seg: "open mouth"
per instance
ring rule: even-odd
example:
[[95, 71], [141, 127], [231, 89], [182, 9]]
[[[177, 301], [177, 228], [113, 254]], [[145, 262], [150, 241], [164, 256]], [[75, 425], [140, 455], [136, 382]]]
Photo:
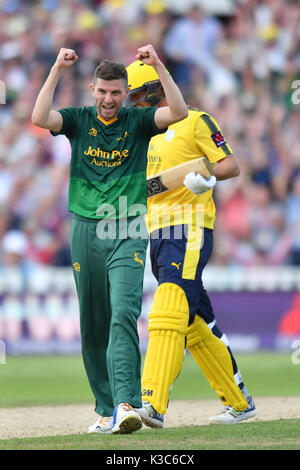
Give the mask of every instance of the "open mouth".
[[102, 108], [107, 111], [111, 111], [116, 107], [113, 105], [104, 105], [103, 103]]
[[99, 115], [101, 116], [101, 114], [103, 118], [107, 120], [114, 118], [117, 113], [117, 108], [115, 104], [107, 104], [101, 103], [99, 111]]
[[102, 104], [101, 111], [104, 117], [109, 118], [109, 119], [113, 117], [115, 117], [114, 116], [116, 112], [116, 107], [113, 105], [106, 105]]

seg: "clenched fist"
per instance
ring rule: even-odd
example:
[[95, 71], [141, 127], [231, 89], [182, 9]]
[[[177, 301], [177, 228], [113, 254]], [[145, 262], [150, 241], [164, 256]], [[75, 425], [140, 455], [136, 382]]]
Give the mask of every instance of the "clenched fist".
[[75, 51], [71, 49], [61, 48], [59, 52], [55, 63], [54, 66], [58, 68], [64, 68], [68, 67], [72, 65], [78, 60], [78, 56], [76, 55]]
[[137, 50], [136, 58], [144, 63], [148, 65], [153, 66], [157, 65], [160, 61], [154, 48], [151, 44], [142, 47]]

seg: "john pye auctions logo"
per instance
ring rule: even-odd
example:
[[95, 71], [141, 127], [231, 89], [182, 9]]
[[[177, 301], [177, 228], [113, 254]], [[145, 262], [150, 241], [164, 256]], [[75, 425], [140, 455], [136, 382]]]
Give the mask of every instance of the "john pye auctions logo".
[[114, 150], [110, 152], [104, 151], [99, 148], [94, 148], [91, 146], [86, 150], [84, 150], [84, 154], [88, 156], [96, 157], [105, 159], [109, 160], [113, 160], [117, 159], [120, 160], [124, 158], [128, 157], [128, 151], [129, 150], [125, 149], [121, 152], [117, 150]]

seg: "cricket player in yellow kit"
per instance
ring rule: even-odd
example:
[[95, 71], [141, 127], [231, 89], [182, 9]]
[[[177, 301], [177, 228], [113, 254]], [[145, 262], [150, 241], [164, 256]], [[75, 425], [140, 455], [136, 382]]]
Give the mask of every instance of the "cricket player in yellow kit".
[[[210, 417], [210, 422], [218, 424], [233, 424], [252, 417], [257, 413], [252, 397], [248, 394], [225, 336], [217, 326], [210, 301], [202, 282], [202, 273], [213, 250], [213, 233], [215, 217], [215, 207], [213, 199], [213, 188], [217, 181], [239, 176], [239, 168], [230, 148], [214, 118], [201, 110], [190, 109], [186, 119], [169, 127], [165, 133], [153, 137], [149, 143], [147, 175], [151, 176], [165, 170], [205, 155], [214, 166], [215, 175], [207, 180], [198, 174], [190, 173], [185, 177], [184, 186], [148, 199], [148, 210], [147, 223], [150, 234], [150, 252], [152, 271], [159, 283], [149, 317], [149, 342], [142, 377], [143, 408], [140, 413], [144, 423], [151, 427], [163, 427], [163, 421], [167, 408], [170, 388], [182, 368], [185, 347], [189, 350], [209, 382], [224, 404], [224, 409], [216, 416]], [[152, 69], [134, 61], [127, 69], [130, 90], [129, 105], [138, 107], [153, 106], [166, 106], [167, 102], [158, 77]]]

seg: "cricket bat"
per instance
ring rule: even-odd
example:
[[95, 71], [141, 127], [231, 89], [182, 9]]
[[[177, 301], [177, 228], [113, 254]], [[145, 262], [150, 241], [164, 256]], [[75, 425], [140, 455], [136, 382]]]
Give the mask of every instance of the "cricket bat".
[[200, 173], [203, 177], [208, 178], [214, 174], [213, 166], [206, 157], [202, 157], [189, 161], [169, 169], [165, 170], [158, 174], [147, 177], [147, 197], [149, 198], [158, 195], [167, 191], [173, 190], [183, 186], [183, 182], [186, 175], [191, 172]]

